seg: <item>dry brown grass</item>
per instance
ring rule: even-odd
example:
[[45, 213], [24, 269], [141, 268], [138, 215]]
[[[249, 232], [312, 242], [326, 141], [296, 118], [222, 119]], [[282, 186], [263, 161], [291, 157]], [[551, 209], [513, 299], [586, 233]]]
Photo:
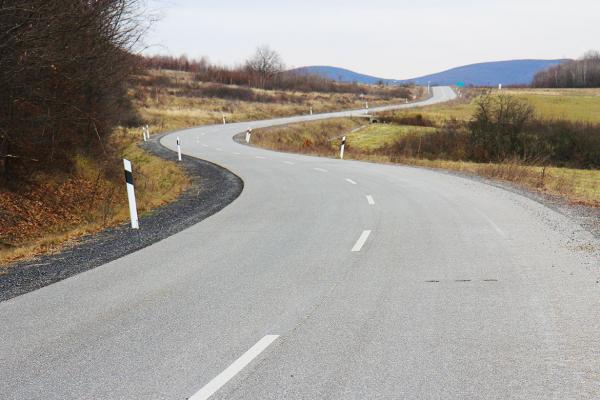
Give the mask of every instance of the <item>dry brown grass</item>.
[[[79, 155], [75, 161], [72, 173], [60, 176], [41, 172], [20, 192], [0, 191], [2, 210], [0, 217], [0, 265], [6, 265], [13, 261], [59, 250], [83, 235], [93, 233], [128, 220], [129, 215], [120, 159], [111, 159], [117, 164], [115, 174], [106, 173], [106, 162]], [[120, 128], [111, 136], [110, 143], [124, 157], [133, 162], [138, 210], [141, 215], [173, 200], [187, 187], [188, 181], [184, 173], [176, 164], [151, 155], [138, 147], [139, 138], [137, 130]]]
[[[369, 95], [361, 96], [351, 93], [293, 92], [277, 90], [270, 91], [240, 87], [232, 85], [218, 85], [193, 81], [193, 74], [176, 71], [151, 71], [149, 75], [138, 77], [138, 85], [130, 91], [143, 119], [149, 122], [155, 132], [159, 132], [207, 124], [217, 124], [222, 122], [222, 114], [228, 122], [237, 122], [307, 114], [312, 106], [314, 113], [319, 113], [359, 108], [363, 108], [366, 100], [370, 107], [400, 103], [404, 100], [392, 96], [394, 88], [389, 88], [390, 95]], [[232, 98], [209, 97], [201, 95], [208, 90], [212, 94], [222, 92], [233, 96], [237, 93], [241, 96], [248, 96], [250, 92], [254, 101], [245, 101]], [[425, 94], [419, 88], [414, 88], [413, 93], [418, 99]]]

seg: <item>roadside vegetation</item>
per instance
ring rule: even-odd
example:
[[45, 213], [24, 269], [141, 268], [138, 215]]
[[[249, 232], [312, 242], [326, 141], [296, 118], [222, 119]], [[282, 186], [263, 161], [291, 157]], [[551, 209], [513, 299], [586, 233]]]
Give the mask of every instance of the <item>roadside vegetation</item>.
[[364, 120], [343, 119], [263, 129], [253, 133], [253, 144], [283, 151], [295, 151], [337, 158], [341, 136], [347, 136], [346, 157], [371, 161], [398, 163], [453, 170], [511, 182], [530, 189], [564, 197], [573, 202], [596, 206], [600, 204], [600, 114], [589, 105], [600, 104], [600, 92], [596, 90], [512, 90], [499, 93], [486, 90], [464, 90], [460, 99], [454, 102], [416, 110], [381, 113], [378, 117], [381, 123], [369, 124]]

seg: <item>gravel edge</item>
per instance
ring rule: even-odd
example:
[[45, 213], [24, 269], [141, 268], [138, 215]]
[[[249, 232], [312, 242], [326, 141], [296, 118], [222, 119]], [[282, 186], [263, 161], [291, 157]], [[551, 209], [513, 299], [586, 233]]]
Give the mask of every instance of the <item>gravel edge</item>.
[[[107, 263], [144, 248], [175, 234], [213, 215], [234, 201], [242, 192], [244, 184], [241, 178], [221, 166], [189, 156], [183, 156], [181, 165], [190, 180], [190, 187], [179, 196], [176, 200], [140, 217], [140, 231], [131, 230], [128, 223], [108, 228], [97, 234], [84, 236], [73, 245], [55, 254], [44, 255], [31, 260], [13, 263], [4, 274], [0, 275], [0, 302], [22, 295]], [[174, 160], [173, 152], [160, 144], [160, 139], [165, 135], [160, 135], [141, 145], [142, 148], [154, 155], [170, 160]]]

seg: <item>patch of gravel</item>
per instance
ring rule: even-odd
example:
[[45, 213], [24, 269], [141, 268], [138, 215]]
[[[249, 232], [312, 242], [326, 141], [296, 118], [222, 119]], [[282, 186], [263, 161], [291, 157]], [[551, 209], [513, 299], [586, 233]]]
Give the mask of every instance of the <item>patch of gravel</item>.
[[570, 203], [565, 198], [531, 190], [521, 187], [516, 184], [504, 181], [495, 180], [468, 173], [453, 171], [433, 169], [438, 172], [461, 177], [480, 182], [515, 193], [539, 203], [568, 218], [587, 231], [592, 234], [595, 238], [600, 239], [600, 208]]
[[[231, 172], [215, 164], [188, 156], [183, 156], [182, 165], [191, 182], [191, 186], [174, 201], [140, 217], [140, 228], [138, 232], [129, 228], [129, 223], [106, 229], [98, 234], [84, 236], [73, 245], [56, 254], [45, 255], [34, 259], [10, 265], [5, 273], [0, 276], [0, 301], [4, 301], [51, 284], [88, 270], [102, 265], [153, 244], [187, 228], [218, 212], [237, 198], [243, 190], [243, 181]], [[159, 144], [160, 137], [156, 137], [141, 146], [151, 153], [164, 158], [174, 160], [174, 153]]]

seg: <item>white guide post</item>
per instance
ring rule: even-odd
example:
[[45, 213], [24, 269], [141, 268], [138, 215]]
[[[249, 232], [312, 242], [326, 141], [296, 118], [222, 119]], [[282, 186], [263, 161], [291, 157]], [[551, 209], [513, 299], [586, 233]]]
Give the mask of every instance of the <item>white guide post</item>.
[[252, 128], [248, 128], [246, 132], [246, 136], [245, 137], [246, 143], [250, 143], [251, 139]]
[[342, 141], [340, 149], [340, 159], [343, 159], [344, 157], [344, 152], [346, 140], [346, 136], [345, 135], [342, 139]]
[[131, 225], [132, 229], [139, 229], [139, 225], [137, 211], [135, 195], [133, 179], [131, 162], [127, 159], [123, 159], [124, 164], [125, 178], [127, 190], [129, 206], [130, 213]]
[[177, 138], [177, 149], [178, 157], [178, 161], [182, 161], [181, 150], [180, 140], [178, 136]]

